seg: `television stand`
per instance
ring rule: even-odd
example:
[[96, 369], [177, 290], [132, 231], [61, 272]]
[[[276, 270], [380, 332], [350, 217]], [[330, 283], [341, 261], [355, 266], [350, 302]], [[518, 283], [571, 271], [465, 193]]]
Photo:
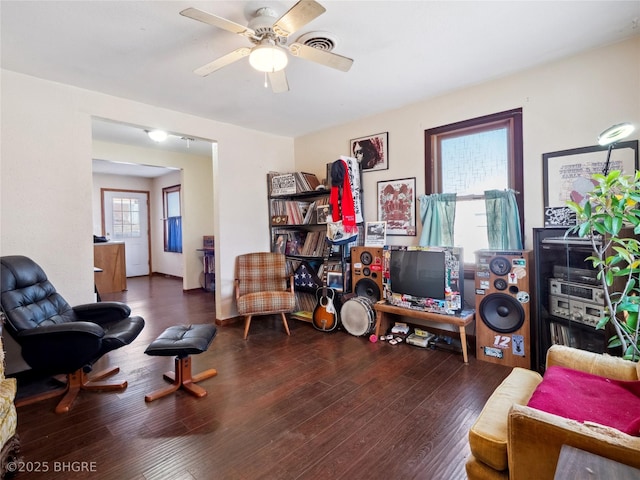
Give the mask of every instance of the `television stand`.
[[385, 299], [374, 303], [374, 309], [376, 312], [376, 318], [375, 335], [379, 337], [381, 333], [388, 331], [390, 323], [388, 318], [388, 314], [408, 317], [428, 321], [458, 326], [464, 364], [468, 364], [468, 359], [466, 335], [466, 326], [470, 324], [475, 318], [475, 310], [464, 310], [460, 313], [455, 315], [443, 314], [398, 307], [387, 303]]

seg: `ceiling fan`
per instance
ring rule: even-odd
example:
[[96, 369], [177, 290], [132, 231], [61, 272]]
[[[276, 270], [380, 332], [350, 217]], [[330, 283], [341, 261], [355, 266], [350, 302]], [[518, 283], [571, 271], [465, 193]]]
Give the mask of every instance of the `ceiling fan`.
[[247, 56], [252, 67], [268, 76], [274, 94], [290, 90], [284, 69], [288, 62], [288, 54], [343, 71], [348, 71], [353, 63], [352, 59], [322, 49], [296, 42], [287, 46], [287, 41], [289, 36], [325, 12], [325, 8], [314, 0], [301, 0], [278, 19], [271, 8], [265, 7], [258, 9], [253, 19], [245, 26], [207, 12], [194, 8], [187, 8], [179, 13], [184, 16], [246, 37], [253, 43], [254, 47], [241, 47], [195, 70], [196, 74], [204, 77], [222, 68]]

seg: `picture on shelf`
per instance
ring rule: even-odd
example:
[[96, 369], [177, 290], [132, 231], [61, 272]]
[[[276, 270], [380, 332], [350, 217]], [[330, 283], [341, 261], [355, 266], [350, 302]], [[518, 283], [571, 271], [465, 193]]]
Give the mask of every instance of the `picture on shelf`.
[[340, 292], [343, 291], [343, 274], [339, 272], [327, 272], [327, 285], [328, 287]]
[[287, 240], [287, 235], [285, 234], [280, 234], [276, 236], [276, 237], [272, 251], [275, 253], [285, 254], [286, 252]]
[[365, 246], [370, 247], [383, 247], [386, 243], [386, 221], [378, 221], [376, 222], [366, 222], [365, 241]]
[[330, 214], [330, 205], [318, 205], [316, 208], [317, 219], [317, 223], [320, 224], [326, 224], [328, 218]]
[[303, 244], [304, 246], [305, 237], [304, 233], [300, 232], [290, 232], [288, 235], [288, 239], [286, 243], [286, 248], [285, 253], [288, 255], [301, 255]]

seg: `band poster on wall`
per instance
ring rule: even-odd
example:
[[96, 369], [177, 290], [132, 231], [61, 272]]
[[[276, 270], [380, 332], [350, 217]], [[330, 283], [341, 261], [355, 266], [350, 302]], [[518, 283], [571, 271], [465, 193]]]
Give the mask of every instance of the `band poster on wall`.
[[378, 221], [386, 222], [386, 235], [395, 235], [416, 236], [416, 207], [415, 198], [416, 182], [415, 177], [402, 179], [378, 182]]
[[363, 172], [379, 170], [385, 170], [389, 168], [388, 155], [388, 132], [384, 132], [350, 140], [350, 154], [357, 159], [361, 166]]
[[[570, 200], [583, 205], [587, 194], [594, 188], [595, 183], [591, 177], [597, 173], [602, 173], [606, 164], [608, 147], [598, 145], [547, 153], [543, 155], [543, 182], [545, 206], [544, 211], [544, 226], [570, 226], [576, 224], [575, 214], [566, 206], [566, 202]], [[616, 143], [611, 151], [609, 160], [608, 171], [619, 170], [626, 175], [633, 175], [638, 167], [638, 140]]]

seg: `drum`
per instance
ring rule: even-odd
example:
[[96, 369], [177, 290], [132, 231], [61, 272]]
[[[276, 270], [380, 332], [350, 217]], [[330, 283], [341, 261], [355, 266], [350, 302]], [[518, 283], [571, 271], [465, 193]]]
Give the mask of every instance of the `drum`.
[[341, 322], [345, 330], [352, 335], [357, 336], [365, 336], [371, 334], [375, 329], [375, 311], [373, 308], [373, 303], [366, 297], [361, 296], [351, 298], [343, 304], [340, 312]]

